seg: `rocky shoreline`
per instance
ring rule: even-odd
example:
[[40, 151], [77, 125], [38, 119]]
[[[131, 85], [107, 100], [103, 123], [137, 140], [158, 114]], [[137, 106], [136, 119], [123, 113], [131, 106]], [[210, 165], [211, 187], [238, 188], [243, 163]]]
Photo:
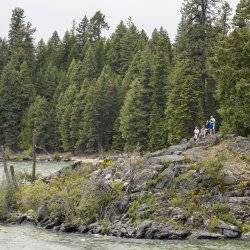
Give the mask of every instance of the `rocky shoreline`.
[[[239, 239], [250, 240], [249, 224], [250, 220], [250, 187], [249, 178], [250, 174], [249, 163], [250, 141], [246, 138], [227, 135], [222, 138], [217, 136], [211, 137], [196, 142], [184, 140], [179, 144], [147, 155], [143, 157], [122, 154], [110, 156], [109, 161], [113, 162], [104, 167], [96, 166], [88, 177], [89, 183], [99, 190], [108, 190], [112, 182], [119, 183], [122, 189], [119, 196], [101, 208], [96, 220], [86, 224], [67, 222], [65, 215], [65, 201], [60, 198], [56, 201], [59, 208], [57, 215], [51, 216], [48, 204], [52, 201], [47, 201], [40, 205], [37, 211], [29, 211], [25, 214], [15, 213], [5, 222], [20, 224], [29, 223], [48, 230], [70, 233], [85, 233], [98, 234], [129, 238], [170, 240], [203, 239], [219, 240], [224, 239]], [[42, 180], [47, 184], [54, 180], [63, 176], [72, 171], [77, 171], [83, 167], [79, 161], [68, 168], [63, 170]], [[218, 158], [220, 162], [214, 160]]]
[[41, 220], [40, 222], [36, 219], [29, 215], [20, 214], [16, 216], [16, 217], [4, 222], [11, 225], [16, 224], [23, 225], [27, 224], [31, 224], [40, 228], [56, 232], [59, 231], [65, 233], [69, 233], [96, 234], [127, 238], [148, 239], [173, 240], [184, 240], [188, 239], [197, 240], [214, 240], [233, 239], [250, 240], [250, 233], [241, 233], [238, 227], [233, 225], [222, 222], [218, 227], [219, 233], [214, 233], [204, 230], [176, 230], [172, 228], [168, 225], [163, 223], [158, 223], [150, 221], [145, 221], [138, 226], [137, 228], [130, 224], [126, 219], [114, 221], [109, 232], [107, 233], [102, 232], [102, 226], [98, 222], [87, 225], [79, 225], [68, 223], [63, 223], [57, 218], [52, 219], [46, 218]]

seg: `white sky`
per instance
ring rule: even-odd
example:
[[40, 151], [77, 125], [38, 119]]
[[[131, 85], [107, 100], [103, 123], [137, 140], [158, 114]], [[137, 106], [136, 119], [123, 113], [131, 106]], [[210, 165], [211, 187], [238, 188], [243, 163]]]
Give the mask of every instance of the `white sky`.
[[[106, 19], [110, 26], [110, 30], [106, 33], [107, 35], [114, 31], [120, 20], [127, 20], [128, 17], [131, 17], [136, 26], [140, 29], [144, 29], [149, 36], [152, 33], [153, 29], [162, 26], [167, 30], [173, 41], [176, 34], [177, 26], [180, 20], [180, 10], [183, 0], [0, 0], [0, 37], [7, 37], [12, 9], [19, 6], [25, 10], [26, 20], [31, 22], [33, 26], [37, 28], [37, 31], [35, 35], [37, 41], [42, 37], [46, 40], [50, 37], [54, 30], [57, 30], [62, 37], [66, 30], [71, 28], [73, 19], [79, 22], [85, 14], [90, 17], [98, 10], [99, 10], [106, 15]], [[228, 0], [228, 1], [234, 9], [239, 0]]]

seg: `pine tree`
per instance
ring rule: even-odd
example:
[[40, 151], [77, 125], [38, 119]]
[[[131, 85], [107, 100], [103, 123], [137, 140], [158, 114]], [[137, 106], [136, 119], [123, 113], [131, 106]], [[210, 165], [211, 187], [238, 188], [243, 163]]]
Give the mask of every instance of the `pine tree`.
[[108, 45], [107, 56], [107, 60], [108, 62], [116, 73], [124, 76], [129, 67], [129, 65], [133, 59], [135, 55], [139, 50], [143, 50], [146, 43], [147, 39], [143, 34], [139, 32], [135, 25], [130, 21], [128, 23], [128, 28], [122, 21], [118, 26], [114, 34], [112, 35]]
[[117, 117], [118, 109], [118, 101], [117, 94], [116, 77], [109, 66], [105, 66], [102, 72], [95, 85], [92, 85], [89, 89], [86, 98], [86, 103], [84, 111], [84, 120], [82, 129], [80, 132], [80, 141], [77, 145], [82, 145], [82, 150], [93, 152], [99, 151], [106, 150], [111, 147], [112, 143], [113, 131], [113, 126], [115, 121]]
[[39, 93], [49, 101], [53, 99], [53, 96], [57, 87], [59, 80], [59, 73], [57, 67], [50, 63], [45, 70], [42, 77], [42, 81], [41, 82], [42, 86], [39, 87], [40, 89]]
[[229, 32], [230, 28], [231, 14], [232, 10], [228, 2], [225, 1], [222, 6], [219, 17], [216, 23], [217, 29], [218, 27], [218, 32], [225, 35]]
[[234, 20], [237, 25], [232, 33], [220, 40], [215, 48], [215, 53], [211, 59], [212, 71], [217, 81], [218, 81], [216, 94], [220, 105], [219, 112], [222, 118], [222, 125], [220, 130], [225, 133], [234, 133], [246, 136], [250, 134], [250, 116], [249, 112], [250, 108], [250, 89], [249, 85], [250, 69], [250, 46], [249, 42], [250, 38], [249, 21], [249, 15], [244, 15], [247, 6], [245, 1], [241, 1], [238, 6]]
[[19, 72], [15, 68], [12, 62], [9, 62], [3, 70], [1, 78], [0, 87], [0, 109], [1, 125], [1, 129], [3, 134], [2, 139], [4, 144], [9, 147], [13, 149], [17, 149], [17, 139], [19, 135], [20, 130], [20, 126], [19, 122], [21, 118], [20, 111], [21, 113], [21, 107], [20, 102], [18, 97], [19, 95]]
[[22, 119], [22, 128], [20, 144], [23, 149], [28, 149], [33, 146], [32, 145], [33, 134], [35, 133], [36, 140], [36, 144], [38, 145], [46, 148], [49, 135], [48, 133], [49, 119], [48, 114], [49, 116], [49, 105], [46, 99], [42, 97], [38, 96], [37, 96], [35, 100], [30, 106], [25, 114]]
[[20, 86], [19, 91], [19, 97], [20, 101], [23, 111], [25, 111], [25, 109], [29, 107], [29, 106], [33, 101], [35, 97], [36, 93], [35, 92], [35, 88], [33, 84], [32, 73], [27, 63], [25, 62], [20, 66], [19, 83]]
[[147, 91], [142, 83], [138, 79], [133, 82], [131, 89], [128, 92], [123, 106], [121, 111], [120, 120], [120, 130], [125, 141], [125, 149], [130, 151], [139, 148], [143, 150], [147, 148], [148, 142], [148, 118], [149, 120], [148, 110], [145, 101], [145, 96], [147, 95]]
[[24, 10], [20, 8], [15, 8], [12, 12], [11, 22], [10, 24], [10, 28], [8, 36], [9, 40], [9, 46], [11, 51], [17, 49], [15, 48], [20, 47], [24, 44], [23, 43], [25, 36], [25, 21]]
[[6, 145], [13, 149], [18, 149], [18, 138], [20, 133], [21, 127], [21, 119], [23, 114], [33, 100], [35, 92], [34, 87], [32, 83], [32, 79], [31, 74], [26, 63], [22, 63], [20, 67], [17, 67], [15, 60], [11, 60], [6, 66], [2, 72], [0, 88], [0, 116], [2, 120], [1, 122], [3, 137]]
[[71, 121], [72, 105], [76, 97], [77, 91], [77, 87], [73, 84], [69, 85], [69, 86], [66, 91], [61, 97], [57, 107], [57, 111], [59, 123], [59, 131], [61, 136], [63, 148], [65, 151], [69, 151], [74, 152], [74, 148], [76, 142], [72, 140], [71, 133], [71, 125], [70, 123]]
[[19, 51], [19, 55], [22, 54], [22, 60], [20, 64], [25, 60], [27, 64], [28, 62], [29, 67], [33, 67], [34, 61], [34, 54], [33, 35], [36, 29], [32, 28], [32, 27], [31, 23], [25, 23], [25, 21], [24, 10], [20, 8], [15, 8], [12, 12], [12, 14], [9, 33], [8, 35], [9, 39], [8, 42], [11, 55], [16, 54], [18, 50]]
[[239, 4], [237, 5], [236, 14], [234, 17], [233, 22], [234, 20], [234, 25], [240, 28], [247, 27], [249, 27], [250, 25], [250, 19], [249, 15], [250, 11], [250, 4], [249, 0], [240, 0]]
[[177, 63], [170, 76], [169, 83], [171, 89], [168, 98], [166, 113], [167, 118], [168, 140], [171, 143], [180, 141], [184, 137], [188, 136], [192, 133], [195, 126], [200, 126], [202, 119], [202, 104], [200, 101], [201, 99], [199, 95], [203, 95], [196, 89], [199, 78], [199, 72], [192, 61], [187, 59]]
[[89, 23], [88, 19], [85, 14], [85, 16], [84, 17], [79, 24], [76, 30], [76, 36], [78, 44], [80, 48], [80, 50], [81, 52], [83, 48], [86, 43], [89, 39]]
[[132, 61], [131, 62], [129, 67], [125, 74], [124, 78], [123, 79], [122, 84], [124, 95], [125, 95], [128, 90], [129, 90], [131, 86], [133, 81], [137, 78], [140, 72], [139, 67], [142, 54], [142, 51], [138, 51], [135, 55]]
[[79, 56], [79, 52], [77, 49], [76, 42], [76, 38], [74, 34], [72, 32], [66, 31], [64, 36], [62, 42], [60, 50], [61, 50], [60, 55], [60, 60], [61, 60], [60, 64], [60, 68], [64, 70], [66, 70], [69, 66], [73, 59], [77, 59]]
[[101, 38], [101, 34], [103, 30], [107, 30], [109, 29], [109, 25], [108, 24], [105, 20], [105, 15], [103, 14], [99, 11], [97, 11], [94, 15], [89, 21], [88, 32], [90, 41], [92, 42], [96, 42], [97, 41]]
[[84, 151], [85, 143], [81, 136], [81, 129], [84, 125], [85, 115], [84, 117], [84, 112], [86, 104], [86, 98], [89, 88], [93, 83], [94, 82], [88, 83], [90, 82], [84, 82], [81, 87], [80, 92], [77, 94], [72, 106], [72, 111], [70, 120], [71, 134], [70, 133], [72, 139], [76, 142], [75, 145], [75, 150], [78, 152], [82, 152]]
[[97, 73], [98, 77], [100, 75], [106, 63], [106, 57], [105, 44], [105, 40], [103, 39], [99, 39], [94, 45], [95, 58], [96, 58]]
[[50, 64], [57, 67], [58, 68], [60, 68], [61, 58], [61, 41], [59, 36], [57, 32], [58, 31], [54, 31], [51, 37], [52, 38], [49, 38], [47, 45], [47, 50], [46, 55], [47, 63], [45, 64], [49, 65]]
[[0, 74], [1, 76], [1, 72], [3, 68], [4, 68], [8, 61], [9, 55], [9, 50], [7, 42], [5, 39], [1, 39], [0, 37]]
[[[217, 119], [217, 104], [214, 97], [215, 93], [215, 81], [209, 72], [207, 65], [208, 58], [212, 53], [212, 49], [217, 35], [214, 21], [217, 17], [216, 13], [218, 9], [218, 0], [212, 0], [198, 1], [192, 0], [185, 0], [182, 10], [182, 19], [178, 29], [178, 33], [175, 48], [175, 58], [176, 64], [171, 75], [169, 82], [171, 90], [168, 97], [166, 111], [167, 126], [169, 133], [169, 139], [171, 143], [179, 140], [190, 133], [191, 134], [193, 129], [192, 126], [205, 123], [207, 117], [214, 115]], [[182, 102], [175, 100], [179, 94], [181, 98], [184, 98]], [[183, 116], [183, 109], [187, 111], [187, 116]], [[184, 122], [180, 122], [180, 117]], [[187, 87], [188, 91], [184, 92]], [[189, 83], [189, 88], [186, 84]], [[190, 71], [186, 68], [189, 67]]]
[[107, 56], [108, 62], [109, 64], [116, 73], [118, 73], [118, 74], [123, 72], [124, 59], [121, 55], [125, 53], [122, 53], [123, 48], [122, 39], [123, 41], [125, 34], [126, 36], [127, 29], [126, 25], [121, 21], [119, 25], [117, 26], [116, 30], [112, 35], [109, 42], [109, 47], [107, 52]]
[[97, 79], [98, 77], [98, 66], [94, 49], [93, 49], [92, 45], [90, 45], [83, 60], [82, 65], [82, 69], [81, 73], [83, 78], [87, 80], [88, 79]]
[[167, 89], [167, 78], [169, 74], [171, 69], [172, 59], [172, 50], [170, 40], [166, 32], [161, 28], [159, 32], [156, 29], [153, 33], [151, 42], [150, 40], [152, 54], [152, 76], [150, 84], [152, 90], [151, 103], [150, 119], [149, 130], [149, 146], [151, 150], [156, 149], [163, 147], [166, 143], [167, 137], [164, 124], [165, 124], [165, 112]]

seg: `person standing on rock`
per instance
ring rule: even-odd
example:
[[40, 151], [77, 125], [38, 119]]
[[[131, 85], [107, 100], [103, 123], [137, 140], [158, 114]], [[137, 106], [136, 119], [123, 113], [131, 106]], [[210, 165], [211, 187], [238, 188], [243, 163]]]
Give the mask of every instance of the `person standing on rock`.
[[200, 135], [203, 139], [204, 138], [206, 137], [207, 130], [205, 126], [203, 125], [201, 129]]
[[199, 132], [200, 132], [197, 126], [196, 125], [194, 132], [194, 140], [197, 141], [199, 137]]
[[215, 123], [216, 121], [214, 117], [212, 115], [210, 118], [210, 124], [211, 128], [210, 132], [211, 130], [210, 134], [214, 134], [215, 136]]

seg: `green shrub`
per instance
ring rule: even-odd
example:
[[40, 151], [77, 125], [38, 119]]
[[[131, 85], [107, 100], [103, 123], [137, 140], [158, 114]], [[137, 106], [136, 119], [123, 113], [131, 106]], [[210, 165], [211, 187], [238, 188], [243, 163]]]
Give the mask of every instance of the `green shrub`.
[[128, 214], [129, 216], [132, 220], [134, 222], [140, 218], [138, 218], [138, 214], [137, 212], [141, 205], [141, 201], [138, 197], [138, 199], [134, 200], [130, 206], [128, 210]]
[[151, 193], [149, 194], [145, 197], [145, 202], [149, 207], [153, 207], [154, 203], [155, 205], [155, 200], [152, 194]]
[[208, 226], [207, 224], [207, 229], [211, 232], [217, 232], [219, 223], [220, 222], [220, 218], [219, 220], [216, 216], [213, 216], [209, 221]]
[[103, 219], [103, 221], [102, 219], [100, 223], [101, 225], [101, 232], [104, 234], [106, 234], [110, 232], [110, 221], [106, 220], [108, 219]]
[[[27, 171], [21, 171], [23, 172], [18, 172], [16, 175], [17, 182], [21, 182], [25, 181], [30, 182], [32, 181], [32, 173]], [[43, 176], [40, 174], [36, 174], [36, 180], [40, 179]]]
[[242, 228], [242, 232], [247, 233], [249, 233], [250, 231], [250, 223], [247, 223], [243, 224]]
[[112, 182], [112, 184], [108, 185], [102, 182], [97, 183], [88, 181], [85, 185], [83, 189], [85, 190], [82, 194], [81, 199], [79, 206], [77, 206], [77, 216], [80, 220], [82, 223], [86, 224], [91, 223], [101, 218], [103, 209], [107, 206], [115, 199], [120, 196], [121, 190], [122, 188], [121, 183], [116, 182]]
[[175, 207], [179, 207], [182, 206], [183, 202], [184, 201], [182, 196], [178, 194], [174, 195], [170, 200], [171, 204]]
[[113, 161], [109, 159], [104, 159], [100, 164], [99, 162], [99, 167], [100, 169], [104, 169], [110, 167], [113, 163]]
[[228, 204], [222, 203], [217, 203], [213, 204], [211, 208], [212, 210], [212, 212], [214, 215], [221, 216], [230, 212], [230, 208], [229, 208]]
[[84, 185], [87, 177], [91, 171], [89, 167], [85, 165], [85, 167], [79, 170], [75, 171], [70, 171], [69, 173], [62, 177], [57, 178], [48, 183], [46, 183], [41, 180], [36, 181], [34, 184], [26, 185], [21, 185], [16, 195], [18, 205], [18, 209], [23, 212], [26, 212], [31, 209], [36, 211], [39, 206], [45, 202], [48, 202], [51, 215], [57, 214], [61, 208], [57, 201], [60, 200], [65, 204], [69, 204], [64, 207], [66, 218], [68, 220], [72, 220], [76, 218], [77, 212], [77, 208], [81, 199], [82, 195], [84, 191]]
[[49, 197], [49, 185], [40, 180], [36, 181], [34, 185], [28, 185], [28, 184], [20, 186], [20, 187], [16, 195], [17, 200], [19, 205], [18, 208], [20, 211], [25, 212], [31, 209], [36, 210], [41, 204], [44, 201]]
[[0, 220], [1, 220], [5, 219], [8, 215], [8, 213], [12, 210], [15, 205], [15, 191], [14, 187], [10, 187], [6, 185], [8, 184], [1, 183], [3, 184], [0, 184]]

